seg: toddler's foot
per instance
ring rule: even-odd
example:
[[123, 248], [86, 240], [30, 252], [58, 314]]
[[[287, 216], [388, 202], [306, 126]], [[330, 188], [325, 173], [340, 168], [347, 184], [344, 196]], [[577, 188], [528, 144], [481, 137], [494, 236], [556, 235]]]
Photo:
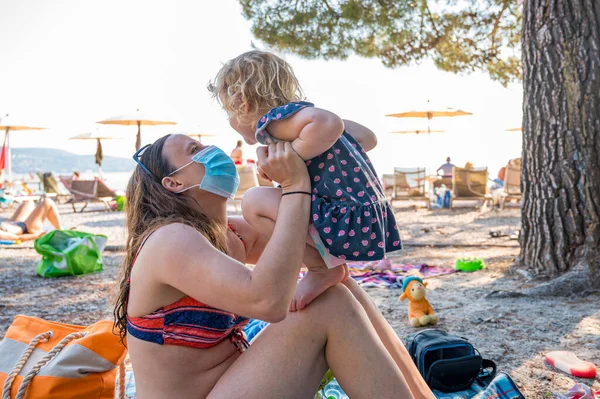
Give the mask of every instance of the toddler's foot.
[[315, 271], [309, 271], [301, 280], [298, 284], [291, 303], [289, 311], [294, 312], [302, 309], [305, 307], [327, 289], [343, 280], [347, 272], [347, 267], [345, 264], [331, 269], [326, 269]]

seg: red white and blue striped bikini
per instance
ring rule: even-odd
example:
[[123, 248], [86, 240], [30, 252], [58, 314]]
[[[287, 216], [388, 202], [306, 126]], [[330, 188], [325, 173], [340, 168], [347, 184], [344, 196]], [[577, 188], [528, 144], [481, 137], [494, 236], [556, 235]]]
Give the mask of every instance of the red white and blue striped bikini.
[[[170, 305], [162, 307], [147, 315], [139, 317], [133, 317], [127, 316], [127, 333], [139, 339], [162, 345], [176, 345], [202, 349], [213, 347], [229, 337], [240, 353], [249, 346], [242, 330], [248, 323], [249, 319], [230, 312], [214, 308], [187, 296]], [[229, 225], [230, 229], [243, 241], [233, 226]], [[140, 248], [144, 245], [145, 239]]]

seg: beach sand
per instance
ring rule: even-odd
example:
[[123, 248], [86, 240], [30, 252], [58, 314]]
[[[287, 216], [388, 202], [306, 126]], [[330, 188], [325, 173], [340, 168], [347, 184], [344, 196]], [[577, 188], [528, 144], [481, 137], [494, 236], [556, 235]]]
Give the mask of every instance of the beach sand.
[[[519, 224], [519, 211], [515, 209], [485, 212], [469, 209], [430, 211], [403, 208], [396, 215], [407, 249], [392, 260], [405, 263], [452, 266], [456, 257], [479, 256], [485, 259], [488, 268], [474, 273], [458, 273], [429, 279], [428, 298], [440, 316], [439, 328], [468, 338], [484, 357], [494, 360], [500, 370], [510, 374], [527, 398], [540, 398], [550, 392], [565, 392], [579, 381], [600, 390], [600, 382], [577, 379], [553, 369], [544, 363], [544, 353], [553, 350], [571, 350], [581, 358], [600, 366], [600, 296], [560, 298], [529, 298], [525, 297], [494, 299], [485, 296], [495, 290], [515, 290], [535, 285], [528, 273], [514, 267], [514, 262], [519, 253], [518, 243], [505, 238], [490, 239], [489, 230], [515, 231]], [[109, 299], [123, 256], [122, 252], [108, 251], [104, 252], [104, 269], [101, 273], [74, 278], [44, 279], [35, 275], [35, 266], [40, 259], [30, 243], [19, 246], [8, 246], [0, 248], [0, 339], [16, 314], [25, 314], [67, 323], [86, 324], [113, 317]], [[125, 243], [124, 213], [92, 212], [73, 214], [70, 208], [62, 204], [59, 208], [65, 227], [78, 226], [78, 230], [108, 235], [110, 248], [115, 249]], [[401, 292], [397, 289], [366, 289], [401, 338], [415, 331], [407, 322], [407, 303], [396, 301]], [[90, 206], [93, 211], [102, 208]]]

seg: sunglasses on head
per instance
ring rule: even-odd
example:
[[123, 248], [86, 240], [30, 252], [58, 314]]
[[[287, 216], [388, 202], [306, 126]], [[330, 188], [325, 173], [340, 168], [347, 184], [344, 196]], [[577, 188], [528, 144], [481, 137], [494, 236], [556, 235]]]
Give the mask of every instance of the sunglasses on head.
[[153, 144], [147, 144], [135, 152], [133, 156], [133, 160], [147, 173], [155, 179], [155, 180], [160, 182], [160, 179], [155, 175], [142, 163], [141, 158], [145, 150], [151, 146]]

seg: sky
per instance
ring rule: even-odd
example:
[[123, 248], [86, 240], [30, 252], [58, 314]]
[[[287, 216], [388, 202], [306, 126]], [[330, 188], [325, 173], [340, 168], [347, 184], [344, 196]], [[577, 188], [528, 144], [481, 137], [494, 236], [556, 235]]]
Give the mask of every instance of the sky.
[[[192, 127], [217, 136], [203, 139], [204, 143], [218, 145], [229, 153], [238, 137], [227, 122], [226, 115], [205, 88], [224, 62], [250, 49], [252, 41], [259, 48], [270, 49], [252, 36], [250, 22], [243, 18], [238, 0], [178, 0], [168, 1], [142, 0], [115, 1], [45, 0], [1, 0], [0, 8], [0, 116], [7, 114], [30, 125], [45, 126], [48, 130], [12, 133], [10, 139], [12, 147], [53, 147], [80, 154], [94, 154], [95, 142], [67, 140], [72, 136], [97, 129], [125, 138], [103, 142], [104, 155], [130, 157], [134, 151], [136, 127], [104, 126], [94, 122], [140, 109], [159, 118], [177, 121], [179, 125], [167, 127], [142, 127], [142, 142], [148, 143], [165, 134]], [[521, 133], [504, 130], [521, 126], [522, 88], [518, 82], [504, 87], [483, 73], [456, 75], [438, 70], [430, 62], [394, 69], [385, 68], [379, 60], [354, 57], [344, 61], [307, 60], [288, 54], [280, 54], [292, 65], [308, 99], [318, 106], [365, 125], [377, 134], [379, 146], [369, 154], [379, 174], [392, 173], [394, 167], [427, 167], [433, 172], [449, 155], [457, 166], [469, 161], [476, 166], [488, 166], [492, 175], [511, 158], [519, 157], [521, 149]], [[428, 100], [443, 107], [452, 107], [472, 112], [472, 116], [432, 119], [430, 128], [446, 130], [428, 135], [401, 135], [389, 133], [396, 130], [427, 129], [427, 120], [390, 118], [385, 115], [424, 107]], [[246, 147], [244, 157], [254, 158], [255, 149]]]

